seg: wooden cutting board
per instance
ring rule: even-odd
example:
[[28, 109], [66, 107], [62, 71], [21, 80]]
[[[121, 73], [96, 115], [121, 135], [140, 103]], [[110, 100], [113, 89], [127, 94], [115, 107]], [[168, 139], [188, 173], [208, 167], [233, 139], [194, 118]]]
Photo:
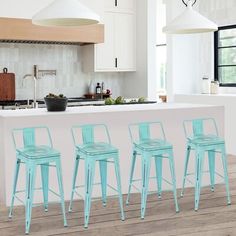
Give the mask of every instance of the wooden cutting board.
[[0, 101], [4, 101], [15, 100], [15, 74], [13, 73], [8, 73], [7, 67], [6, 69], [5, 67], [3, 70], [3, 73], [0, 73]]

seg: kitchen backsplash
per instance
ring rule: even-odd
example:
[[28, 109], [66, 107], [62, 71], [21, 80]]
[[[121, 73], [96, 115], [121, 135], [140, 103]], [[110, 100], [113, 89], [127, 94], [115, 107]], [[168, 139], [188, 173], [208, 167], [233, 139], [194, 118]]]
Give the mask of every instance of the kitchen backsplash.
[[39, 69], [46, 70], [56, 70], [56, 76], [52, 75], [46, 75], [37, 81], [37, 98], [40, 99], [50, 92], [57, 93], [62, 93], [69, 97], [76, 97], [83, 96], [88, 90], [88, 86], [92, 80], [95, 88], [97, 82], [104, 82], [106, 88], [111, 89], [114, 97], [118, 96], [122, 94], [123, 80], [123, 73], [83, 73], [81, 69], [81, 64], [83, 59], [81, 55], [81, 46], [67, 45], [54, 45], [32, 44], [18, 44], [0, 43], [0, 70], [5, 67], [7, 67], [9, 72], [15, 73], [16, 79], [16, 99], [32, 99], [34, 87], [33, 79], [29, 77], [23, 79], [26, 74], [32, 74], [34, 64], [39, 66]]

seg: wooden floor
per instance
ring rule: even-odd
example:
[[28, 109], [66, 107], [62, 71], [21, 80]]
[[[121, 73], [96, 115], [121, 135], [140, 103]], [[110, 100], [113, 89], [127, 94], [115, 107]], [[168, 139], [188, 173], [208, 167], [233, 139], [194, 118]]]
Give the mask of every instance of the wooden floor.
[[[123, 223], [120, 219], [118, 204], [116, 199], [110, 199], [106, 208], [102, 207], [101, 202], [93, 202], [92, 206], [89, 229], [85, 230], [83, 227], [83, 204], [81, 201], [75, 202], [74, 208], [74, 212], [67, 215], [69, 227], [63, 228], [62, 218], [60, 211], [60, 206], [56, 204], [51, 205], [48, 213], [44, 213], [41, 207], [33, 208], [33, 214], [30, 235], [47, 236], [45, 235], [56, 236], [60, 236], [64, 235], [73, 236], [135, 236], [139, 235], [154, 236], [180, 235], [203, 236], [232, 236], [236, 235], [236, 157], [231, 156], [229, 159], [229, 168], [230, 184], [232, 199], [232, 205], [226, 206], [225, 188], [221, 185], [217, 186], [215, 192], [211, 193], [209, 188], [203, 188], [201, 193], [200, 208], [198, 212], [193, 211], [194, 195], [193, 189], [187, 189], [184, 198], [179, 198], [180, 213], [176, 214], [171, 193], [164, 193], [162, 200], [158, 200], [156, 195], [149, 195], [148, 200], [145, 220], [140, 220], [140, 196], [136, 194], [131, 197], [130, 205], [125, 207], [126, 220]], [[24, 209], [20, 207], [15, 209], [13, 219], [9, 220], [7, 216], [8, 212], [7, 209], [0, 209], [0, 236], [9, 236], [24, 235]]]

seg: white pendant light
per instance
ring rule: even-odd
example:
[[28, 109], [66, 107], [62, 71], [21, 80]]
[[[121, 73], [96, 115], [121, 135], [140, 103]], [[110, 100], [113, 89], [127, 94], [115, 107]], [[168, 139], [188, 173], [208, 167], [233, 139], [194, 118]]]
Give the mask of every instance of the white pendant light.
[[32, 21], [33, 24], [44, 26], [65, 26], [65, 27], [95, 24], [99, 23], [100, 19], [100, 17], [94, 12], [87, 7], [82, 4], [77, 0], [55, 0], [49, 5], [41, 10], [36, 14], [33, 16]]
[[201, 33], [217, 31], [218, 30], [218, 26], [213, 22], [209, 20], [205, 17], [203, 16], [193, 9], [193, 6], [196, 2], [196, 0], [192, 1], [193, 0], [188, 0], [187, 4], [184, 0], [181, 1], [186, 5], [186, 8], [184, 12], [173, 20], [170, 24], [163, 28], [163, 32], [169, 34], [186, 34]]

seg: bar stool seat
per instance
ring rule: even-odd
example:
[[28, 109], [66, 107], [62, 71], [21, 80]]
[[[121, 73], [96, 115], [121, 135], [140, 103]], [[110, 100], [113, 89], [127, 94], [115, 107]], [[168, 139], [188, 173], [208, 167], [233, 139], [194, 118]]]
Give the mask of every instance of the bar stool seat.
[[[16, 198], [25, 205], [25, 233], [28, 234], [30, 230], [31, 219], [34, 196], [37, 167], [40, 166], [41, 170], [42, 187], [43, 195], [44, 204], [45, 211], [48, 211], [48, 193], [50, 192], [54, 194], [60, 198], [61, 207], [64, 226], [67, 226], [67, 222], [65, 212], [64, 195], [62, 179], [60, 156], [60, 152], [53, 148], [51, 136], [48, 128], [43, 126], [39, 127], [34, 127], [14, 129], [12, 132], [13, 139], [16, 151], [16, 159], [17, 159], [15, 172], [14, 179], [11, 203], [9, 214], [9, 218], [13, 218], [12, 217], [14, 202], [15, 198]], [[55, 193], [54, 191], [49, 188], [49, 167], [55, 167], [57, 172], [57, 177], [59, 189], [59, 194]], [[21, 164], [24, 164], [26, 168], [26, 186], [25, 190], [21, 191], [17, 191], [17, 185], [19, 172]], [[25, 191], [25, 202], [20, 199], [17, 194]]]
[[87, 155], [97, 155], [97, 154], [101, 155], [105, 154], [116, 153], [118, 149], [109, 144], [101, 142], [97, 142], [95, 143], [90, 143], [83, 145], [76, 145], [77, 151], [78, 149], [81, 153], [82, 152]]
[[[136, 160], [138, 156], [141, 158], [142, 166], [142, 177], [141, 181], [142, 189], [140, 190], [141, 194], [141, 219], [144, 219], [145, 214], [147, 197], [148, 193], [149, 179], [155, 178], [157, 183], [157, 189], [158, 197], [161, 198], [162, 190], [162, 182], [163, 180], [170, 185], [171, 185], [174, 197], [175, 210], [179, 213], [179, 208], [177, 200], [176, 183], [175, 171], [174, 164], [173, 147], [170, 143], [166, 141], [164, 130], [161, 122], [140, 122], [142, 123], [130, 124], [129, 127], [129, 131], [133, 146], [133, 153], [132, 158], [128, 193], [126, 203], [128, 206], [130, 197], [131, 187], [139, 188], [135, 186], [135, 182], [140, 181], [140, 179], [133, 179], [134, 171]], [[162, 173], [163, 173], [162, 166], [163, 159], [168, 159], [170, 168], [171, 176], [171, 182], [163, 178]], [[155, 161], [156, 177], [150, 177], [151, 160], [154, 159]]]
[[135, 142], [133, 143], [135, 147], [136, 148], [142, 150], [151, 151], [155, 151], [159, 149], [167, 149], [172, 148], [172, 145], [166, 141], [165, 140], [155, 139], [145, 139], [147, 140], [143, 140], [139, 142]]
[[22, 148], [16, 149], [17, 154], [20, 156], [30, 159], [35, 159], [48, 158], [58, 156], [60, 156], [60, 152], [48, 146], [42, 145], [38, 145], [40, 146], [28, 146], [24, 148]]
[[215, 135], [198, 135], [194, 137], [190, 137], [188, 138], [189, 144], [189, 145], [193, 144], [194, 145], [206, 145], [204, 146], [213, 145], [223, 144], [225, 143], [224, 139]]
[[[75, 194], [84, 199], [84, 227], [87, 228], [88, 227], [90, 212], [92, 196], [93, 186], [96, 184], [101, 184], [102, 196], [102, 201], [104, 206], [106, 205], [107, 197], [107, 187], [109, 187], [113, 190], [115, 190], [118, 195], [121, 215], [121, 220], [125, 219], [123, 207], [123, 203], [121, 187], [120, 171], [119, 162], [119, 154], [118, 149], [112, 146], [108, 130], [105, 124], [87, 124], [85, 125], [81, 125], [73, 126], [71, 130], [75, 146], [75, 161], [72, 185], [71, 198], [69, 208], [69, 212], [73, 211], [72, 210], [72, 206], [74, 195]], [[114, 164], [117, 184], [117, 188], [112, 187], [111, 185], [107, 183], [107, 164], [109, 163]], [[76, 185], [76, 181], [78, 173], [78, 169], [80, 160], [85, 160], [85, 185]], [[101, 183], [94, 183], [95, 167], [96, 162], [100, 163], [99, 164], [101, 180]], [[81, 187], [84, 187], [84, 197], [76, 190]]]
[[[186, 120], [183, 122], [185, 134], [187, 142], [186, 147], [186, 153], [184, 169], [184, 174], [181, 194], [182, 198], [184, 194], [185, 184], [186, 181], [190, 175], [195, 175], [195, 199], [194, 208], [196, 212], [199, 207], [200, 195], [202, 183], [202, 176], [205, 172], [209, 172], [210, 176], [210, 180], [211, 190], [214, 191], [215, 179], [215, 175], [217, 175], [223, 179], [226, 187], [227, 200], [227, 204], [231, 204], [231, 201], [229, 187], [227, 165], [227, 157], [225, 149], [225, 142], [223, 138], [218, 135], [218, 131], [215, 120], [212, 118], [206, 118], [202, 119]], [[223, 164], [224, 177], [215, 171], [215, 165], [216, 153], [221, 154], [222, 166]], [[191, 150], [195, 150], [195, 173], [188, 173], [188, 166], [190, 155]], [[209, 171], [204, 171], [204, 165], [205, 153], [208, 153]]]

